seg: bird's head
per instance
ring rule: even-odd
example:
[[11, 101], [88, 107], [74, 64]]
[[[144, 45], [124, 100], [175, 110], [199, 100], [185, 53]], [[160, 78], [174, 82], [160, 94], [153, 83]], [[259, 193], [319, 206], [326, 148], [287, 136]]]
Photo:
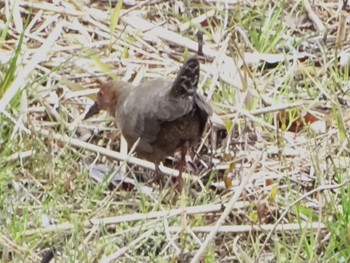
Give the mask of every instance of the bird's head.
[[102, 84], [98, 93], [97, 92], [97, 97], [96, 102], [92, 105], [87, 113], [84, 118], [84, 120], [100, 112], [100, 110], [104, 110], [108, 112], [110, 115], [114, 116], [116, 112], [116, 110], [118, 106], [118, 101], [121, 95], [124, 90], [130, 87], [130, 84], [122, 81], [109, 81], [109, 82]]

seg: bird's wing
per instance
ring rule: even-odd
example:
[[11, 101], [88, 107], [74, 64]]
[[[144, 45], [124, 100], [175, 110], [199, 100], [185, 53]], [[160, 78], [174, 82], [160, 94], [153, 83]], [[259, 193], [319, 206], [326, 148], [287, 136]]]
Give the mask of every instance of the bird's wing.
[[[132, 95], [130, 97], [134, 97], [134, 101], [133, 105], [138, 113], [148, 119], [154, 119], [160, 121], [172, 121], [186, 114], [191, 111], [193, 107], [194, 99], [192, 95], [185, 96], [176, 98], [170, 94], [172, 87], [172, 81], [157, 80], [153, 80], [145, 83], [136, 88], [139, 90], [138, 94]], [[143, 110], [137, 110], [136, 108], [141, 109]]]
[[[134, 89], [124, 102], [119, 115], [123, 115], [123, 119], [128, 120], [126, 125], [124, 121], [125, 132], [131, 133], [132, 131], [134, 137], [138, 137], [145, 138], [148, 142], [152, 142], [156, 140], [161, 128], [161, 123], [173, 121], [187, 114], [192, 110], [194, 103], [194, 98], [192, 95], [176, 98], [170, 95], [170, 91], [172, 86], [172, 81], [157, 80], [153, 80], [140, 85]], [[127, 108], [127, 110], [122, 110]]]

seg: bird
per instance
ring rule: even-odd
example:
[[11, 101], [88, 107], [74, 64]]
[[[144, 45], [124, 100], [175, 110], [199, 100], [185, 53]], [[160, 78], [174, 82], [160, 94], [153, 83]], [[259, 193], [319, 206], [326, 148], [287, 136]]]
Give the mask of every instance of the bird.
[[174, 187], [180, 191], [183, 187], [183, 180], [182, 175], [185, 163], [185, 157], [188, 149], [200, 140], [206, 125], [208, 119], [212, 111], [210, 104], [206, 101], [205, 97], [197, 92], [197, 88], [200, 75], [200, 66], [197, 56], [193, 56], [186, 60], [174, 80], [157, 79], [146, 81], [135, 87], [131, 84], [127, 82], [119, 80], [113, 80], [102, 84], [98, 92], [96, 101], [87, 112], [84, 119], [88, 118], [103, 110], [107, 111], [111, 116], [115, 117], [116, 124], [120, 129], [127, 142], [129, 147], [133, 146], [135, 142], [139, 139], [135, 151], [138, 157], [154, 163], [158, 175], [161, 173], [159, 167], [160, 163], [167, 157], [180, 150], [181, 154], [179, 169], [179, 173]]

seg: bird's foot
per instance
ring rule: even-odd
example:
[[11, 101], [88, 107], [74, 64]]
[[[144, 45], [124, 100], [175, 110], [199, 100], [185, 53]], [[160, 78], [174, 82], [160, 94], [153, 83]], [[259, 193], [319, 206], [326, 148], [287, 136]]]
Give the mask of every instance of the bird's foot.
[[164, 176], [159, 167], [159, 165], [155, 165], [155, 174], [154, 181], [162, 187], [164, 184]]
[[182, 175], [183, 174], [179, 174], [176, 178], [174, 184], [175, 189], [179, 192], [181, 193], [182, 190], [184, 185], [184, 181]]

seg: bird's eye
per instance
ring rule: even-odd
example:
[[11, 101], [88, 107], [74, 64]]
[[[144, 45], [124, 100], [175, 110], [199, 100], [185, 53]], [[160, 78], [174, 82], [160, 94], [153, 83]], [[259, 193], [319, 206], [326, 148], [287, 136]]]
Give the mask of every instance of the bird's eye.
[[103, 91], [100, 90], [98, 93], [98, 96], [102, 97], [103, 95]]

